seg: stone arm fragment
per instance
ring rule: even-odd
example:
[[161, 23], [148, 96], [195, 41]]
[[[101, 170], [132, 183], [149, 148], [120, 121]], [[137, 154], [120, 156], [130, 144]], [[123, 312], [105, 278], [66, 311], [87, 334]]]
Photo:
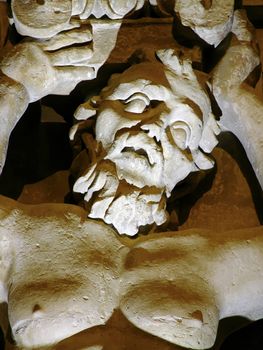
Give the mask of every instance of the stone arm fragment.
[[[33, 102], [49, 94], [58, 94], [63, 95], [69, 94], [80, 81], [85, 80], [89, 80], [95, 77], [94, 69], [88, 65], [87, 60], [91, 57], [93, 52], [90, 43], [92, 39], [92, 33], [86, 28], [76, 28], [65, 33], [61, 33], [49, 40], [29, 40], [17, 45], [3, 57], [0, 67], [4, 74], [24, 85], [29, 95], [30, 102]], [[80, 46], [72, 46], [77, 44]]]
[[30, 0], [12, 0], [11, 5], [14, 23], [18, 32], [22, 35], [37, 38], [49, 38], [63, 31], [72, 29], [72, 17], [86, 20], [91, 17], [98, 19], [107, 18], [113, 20], [119, 20], [143, 7], [145, 0], [131, 0], [127, 1], [119, 0], [51, 0], [40, 1]]
[[17, 0], [11, 0], [11, 6], [13, 19], [17, 30], [21, 35], [37, 38], [48, 38], [53, 36], [62, 31], [72, 28], [70, 21], [72, 8], [71, 0], [34, 1], [32, 0], [25, 1]]
[[245, 27], [245, 21], [240, 12], [236, 12], [233, 31], [238, 40], [231, 45], [222, 59], [215, 68], [212, 74], [212, 91], [222, 112], [222, 116], [219, 123], [223, 131], [230, 131], [238, 137], [245, 150], [261, 186], [263, 189], [263, 139], [262, 135], [263, 125], [263, 103], [255, 94], [254, 89], [245, 83], [246, 79], [260, 63], [259, 56], [254, 44], [252, 35], [248, 25]]
[[255, 173], [263, 190], [263, 103], [255, 94], [252, 88], [246, 85], [241, 85], [243, 86], [233, 88], [229, 91], [227, 96], [217, 96], [217, 101], [223, 113], [220, 123], [223, 130], [230, 131], [237, 136], [244, 148]]
[[[17, 45], [6, 54], [1, 61], [0, 66], [1, 70], [0, 87], [0, 159], [0, 171], [2, 171], [5, 161], [9, 138], [13, 129], [25, 111], [29, 103], [37, 100], [49, 94], [69, 94], [80, 81], [93, 79], [95, 75], [95, 69], [86, 62], [92, 55], [92, 50], [90, 46], [90, 42], [92, 38], [91, 32], [85, 29], [78, 28], [58, 35], [50, 40], [38, 41], [25, 41]], [[80, 47], [72, 47], [72, 44], [80, 44]]]
[[10, 78], [0, 73], [0, 173], [1, 173], [5, 163], [6, 155], [9, 141], [9, 137], [11, 132], [15, 126], [18, 121], [25, 111], [28, 105], [29, 101], [29, 96], [26, 89], [21, 83], [17, 82]]

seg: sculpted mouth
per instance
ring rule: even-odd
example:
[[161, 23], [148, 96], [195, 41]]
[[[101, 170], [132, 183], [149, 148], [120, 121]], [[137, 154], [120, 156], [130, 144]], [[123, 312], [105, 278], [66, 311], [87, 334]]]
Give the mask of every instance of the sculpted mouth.
[[117, 137], [108, 153], [107, 159], [118, 158], [122, 155], [127, 154], [131, 154], [139, 156], [137, 157], [145, 158], [150, 165], [152, 166], [157, 163], [159, 163], [162, 159], [162, 155], [161, 150], [159, 146], [152, 137], [150, 137], [144, 132], [139, 132], [135, 134], [131, 134], [128, 132]]
[[153, 163], [150, 159], [146, 150], [142, 148], [128, 147], [124, 147], [121, 153], [136, 154], [138, 156], [146, 159], [150, 166], [152, 166], [156, 163]]
[[117, 172], [119, 179], [124, 179], [129, 183], [141, 188], [147, 185], [150, 186], [162, 187], [162, 177], [164, 162], [164, 160], [161, 147], [155, 142], [155, 140], [144, 132], [132, 133], [127, 132], [117, 137], [114, 142], [105, 159], [108, 159], [115, 163]]

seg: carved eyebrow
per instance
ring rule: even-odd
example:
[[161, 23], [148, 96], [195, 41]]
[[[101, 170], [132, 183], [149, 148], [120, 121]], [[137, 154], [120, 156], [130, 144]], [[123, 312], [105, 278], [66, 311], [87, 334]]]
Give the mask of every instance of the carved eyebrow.
[[156, 84], [149, 80], [139, 79], [132, 82], [126, 83], [122, 83], [116, 87], [112, 94], [111, 94], [105, 99], [110, 100], [127, 100], [133, 95], [137, 93], [141, 93], [143, 94], [151, 100], [163, 100], [165, 97], [165, 91], [168, 89], [164, 87], [164, 86]]
[[148, 97], [145, 93], [141, 92], [137, 92], [131, 95], [126, 99], [125, 100], [124, 99], [125, 103], [129, 103], [129, 102], [133, 101], [133, 100], [138, 98], [144, 100], [146, 104], [147, 103], [149, 102], [149, 98]]
[[150, 80], [138, 79], [131, 82], [119, 84], [109, 96], [107, 96], [107, 99], [112, 100], [116, 100], [120, 99], [121, 100], [125, 100], [132, 96], [133, 94], [138, 93], [142, 93], [145, 86], [153, 83]]

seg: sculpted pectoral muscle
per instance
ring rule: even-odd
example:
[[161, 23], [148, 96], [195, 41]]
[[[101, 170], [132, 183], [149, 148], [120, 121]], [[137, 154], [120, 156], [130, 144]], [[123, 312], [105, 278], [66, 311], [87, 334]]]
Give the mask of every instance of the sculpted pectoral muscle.
[[251, 228], [251, 229], [231, 231], [220, 233], [197, 229], [168, 233], [163, 233], [136, 245], [127, 256], [125, 264], [125, 271], [122, 277], [120, 307], [125, 316], [136, 326], [147, 332], [181, 346], [196, 349], [206, 349], [212, 347], [215, 341], [219, 319], [239, 315], [254, 320], [261, 318], [263, 314], [263, 273], [262, 269], [263, 259], [263, 232], [262, 227]]
[[1, 246], [2, 262], [1, 267], [2, 299], [7, 296], [10, 323], [13, 335], [17, 345], [23, 348], [35, 348], [54, 345], [60, 341], [85, 329], [106, 323], [116, 308], [120, 308], [129, 321], [142, 330], [181, 346], [203, 349], [212, 346], [216, 336], [219, 319], [233, 315], [241, 315], [254, 319], [262, 317], [263, 274], [262, 270], [263, 258], [263, 240], [262, 227], [246, 230], [235, 231], [217, 234], [211, 231], [197, 230], [156, 234], [131, 241], [126, 239], [121, 242], [114, 231], [103, 224], [90, 220], [84, 221], [84, 212], [79, 208], [68, 205], [44, 205], [31, 206], [18, 204], [14, 201], [1, 197]]
[[12, 258], [6, 268], [8, 275], [5, 279], [5, 286], [8, 296], [9, 319], [15, 341], [19, 346], [27, 348], [50, 345], [81, 331], [88, 328], [105, 323], [118, 305], [119, 291], [119, 276], [122, 268], [125, 249], [112, 230], [101, 224], [91, 221], [84, 221], [84, 212], [77, 207], [64, 205], [52, 205], [24, 206], [1, 197], [1, 238], [6, 237], [10, 243], [9, 254]]

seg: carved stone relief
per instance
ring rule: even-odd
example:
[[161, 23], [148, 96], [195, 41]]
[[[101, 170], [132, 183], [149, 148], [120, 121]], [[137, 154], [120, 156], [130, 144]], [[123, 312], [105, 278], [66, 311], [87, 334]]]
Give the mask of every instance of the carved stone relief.
[[[210, 169], [213, 165], [213, 161], [204, 153], [210, 153], [217, 143], [216, 136], [220, 131], [212, 112], [209, 99], [199, 83], [189, 61], [181, 60], [171, 50], [157, 51], [158, 58], [163, 62], [163, 66], [157, 63], [148, 63], [134, 66], [120, 76], [114, 77], [93, 104], [96, 106], [92, 108], [92, 99], [78, 109], [75, 116], [78, 120], [86, 120], [96, 114], [96, 124], [95, 131], [96, 141], [100, 143], [107, 154], [93, 165], [76, 182], [73, 188], [75, 192], [85, 193], [84, 201], [89, 202], [96, 192], [96, 198], [91, 208], [89, 216], [93, 218], [102, 218], [107, 224], [112, 224], [120, 234], [134, 235], [138, 233], [139, 227], [154, 223], [161, 225], [166, 221], [165, 202], [178, 182], [182, 181], [192, 172], [201, 169]], [[77, 123], [73, 128], [70, 136], [72, 140], [78, 128]], [[122, 195], [122, 186], [126, 189]], [[83, 121], [78, 126], [83, 127]]]
[[175, 4], [175, 10], [178, 14], [183, 25], [191, 28], [201, 38], [211, 45], [217, 46], [231, 30], [232, 26], [234, 9], [234, 0], [201, 1], [189, 0], [177, 0]]
[[20, 34], [38, 38], [48, 38], [64, 30], [72, 29], [76, 25], [74, 22], [74, 18], [85, 20], [92, 16], [99, 18], [106, 16], [111, 19], [121, 19], [128, 14], [133, 11], [139, 10], [144, 4], [144, 0], [123, 1], [119, 0], [112, 1], [104, 0], [99, 1], [95, 0], [88, 1], [86, 0], [61, 1], [43, 0], [30, 0], [32, 1], [13, 0], [11, 4], [13, 17], [17, 29]]
[[[122, 323], [135, 326], [138, 338], [154, 336], [149, 343], [138, 342], [138, 349], [174, 350], [183, 347], [195, 349], [211, 348], [215, 342], [220, 319], [236, 315], [255, 320], [263, 318], [263, 230], [259, 215], [254, 227], [231, 224], [195, 227], [187, 222], [183, 227], [176, 212], [186, 197], [194, 198], [196, 186], [203, 186], [211, 171], [216, 171], [214, 159], [226, 131], [231, 131], [241, 142], [259, 183], [263, 187], [262, 101], [254, 95], [254, 72], [261, 63], [253, 32], [244, 13], [234, 9], [234, 1], [80, 1], [24, 1], [12, 0], [11, 7], [16, 30], [26, 38], [4, 52], [1, 59], [0, 100], [0, 156], [3, 175], [8, 164], [8, 145], [27, 108], [48, 95], [68, 95], [85, 91], [86, 96], [75, 112], [69, 135], [75, 155], [71, 171], [72, 191], [71, 204], [23, 204], [19, 201], [0, 196], [0, 322], [5, 341], [5, 350], [26, 349], [107, 349], [130, 348], [134, 343], [123, 345], [110, 336], [122, 330]], [[157, 25], [164, 25], [169, 40], [178, 20], [187, 32], [206, 42], [213, 54], [211, 69], [205, 64], [206, 54], [198, 39], [195, 46], [187, 49], [175, 43], [170, 47], [163, 37], [158, 38]], [[133, 49], [124, 26], [146, 41]], [[229, 40], [222, 56], [220, 45], [227, 36]], [[167, 18], [138, 18], [153, 13]], [[108, 69], [112, 74], [106, 85], [103, 78]], [[143, 35], [149, 27], [154, 27], [149, 35]], [[222, 193], [222, 183], [214, 190]], [[23, 195], [31, 186], [26, 184]], [[103, 336], [109, 329], [109, 339]], [[254, 210], [253, 202], [249, 209]]]

